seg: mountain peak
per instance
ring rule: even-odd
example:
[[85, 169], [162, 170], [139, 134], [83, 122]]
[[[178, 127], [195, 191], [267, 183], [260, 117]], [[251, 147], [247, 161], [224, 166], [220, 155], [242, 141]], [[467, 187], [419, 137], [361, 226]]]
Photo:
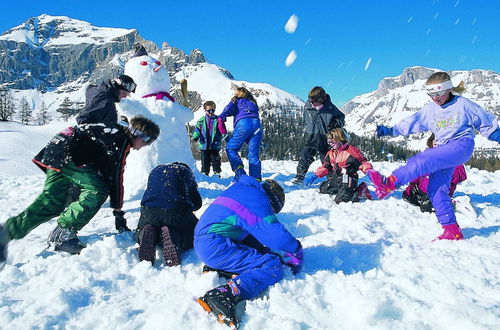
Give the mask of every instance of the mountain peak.
[[64, 16], [54, 16], [44, 14], [30, 18], [21, 24], [5, 32], [0, 36], [0, 40], [12, 41], [25, 43], [34, 48], [39, 48], [58, 45], [81, 44], [102, 44], [136, 31], [134, 30], [114, 28], [96, 27], [87, 22], [74, 19]]

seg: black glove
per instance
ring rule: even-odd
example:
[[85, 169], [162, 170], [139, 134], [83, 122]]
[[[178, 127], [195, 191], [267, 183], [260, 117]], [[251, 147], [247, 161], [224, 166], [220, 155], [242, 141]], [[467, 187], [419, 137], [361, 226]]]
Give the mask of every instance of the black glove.
[[127, 227], [127, 223], [125, 218], [124, 217], [125, 212], [120, 210], [120, 211], [115, 210], [114, 209], [113, 214], [115, 218], [115, 229], [120, 233], [128, 231], [132, 231]]

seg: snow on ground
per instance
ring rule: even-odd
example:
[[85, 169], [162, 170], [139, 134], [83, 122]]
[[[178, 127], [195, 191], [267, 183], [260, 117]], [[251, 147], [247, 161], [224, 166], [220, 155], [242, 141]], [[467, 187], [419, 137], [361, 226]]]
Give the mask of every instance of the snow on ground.
[[[263, 161], [263, 178], [273, 176], [285, 186], [286, 205], [278, 217], [304, 245], [305, 261], [303, 271], [295, 277], [288, 270], [284, 279], [253, 301], [247, 301], [242, 316], [241, 329], [500, 329], [500, 262], [497, 254], [500, 249], [500, 171], [493, 173], [468, 168], [468, 180], [458, 186], [457, 194], [462, 206], [458, 218], [467, 239], [459, 242], [442, 241], [431, 243], [432, 239], [442, 232], [433, 215], [420, 213], [419, 209], [403, 202], [400, 190], [386, 200], [336, 205], [331, 197], [318, 194], [318, 185], [311, 187], [298, 187], [291, 184], [297, 163], [289, 161]], [[224, 281], [213, 273], [201, 274], [202, 265], [192, 250], [183, 253], [182, 266], [167, 268], [160, 259], [153, 267], [146, 262], [138, 263], [135, 241], [130, 233], [119, 234], [115, 233], [112, 212], [107, 202], [90, 223], [78, 234], [88, 246], [79, 256], [44, 251], [46, 238], [55, 224], [55, 219], [40, 226], [23, 239], [10, 243], [8, 263], [0, 273], [0, 323], [4, 329], [48, 328], [95, 329], [224, 329], [193, 300]], [[44, 175], [33, 165], [25, 164], [25, 168], [0, 173], [0, 223], [22, 211], [42, 189]], [[4, 148], [14, 142], [4, 123], [0, 123], [2, 160], [2, 170], [27, 158], [26, 153], [35, 153], [59, 130], [32, 135], [33, 147], [7, 156]], [[196, 174], [204, 204], [198, 215], [231, 183], [231, 170], [225, 162], [221, 179]], [[126, 201], [124, 207], [130, 228], [138, 222], [140, 199]], [[384, 162], [373, 165], [386, 174], [401, 164]], [[32, 134], [29, 129], [19, 129], [25, 134]], [[25, 170], [31, 166], [35, 171]]]

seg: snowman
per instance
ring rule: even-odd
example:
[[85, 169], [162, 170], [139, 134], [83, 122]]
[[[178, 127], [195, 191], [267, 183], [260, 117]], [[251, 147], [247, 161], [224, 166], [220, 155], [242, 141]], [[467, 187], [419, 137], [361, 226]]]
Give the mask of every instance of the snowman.
[[192, 155], [186, 124], [194, 118], [191, 110], [174, 101], [168, 92], [171, 88], [169, 76], [164, 66], [156, 59], [148, 55], [144, 47], [138, 44], [132, 58], [126, 63], [124, 73], [132, 78], [137, 85], [136, 90], [130, 97], [117, 104], [119, 112], [129, 118], [140, 115], [152, 120], [160, 127], [160, 136], [152, 145], [131, 153], [128, 157], [124, 177], [124, 182], [126, 197], [130, 198], [144, 191], [150, 171], [158, 165], [173, 162], [183, 162], [195, 170], [195, 161]]

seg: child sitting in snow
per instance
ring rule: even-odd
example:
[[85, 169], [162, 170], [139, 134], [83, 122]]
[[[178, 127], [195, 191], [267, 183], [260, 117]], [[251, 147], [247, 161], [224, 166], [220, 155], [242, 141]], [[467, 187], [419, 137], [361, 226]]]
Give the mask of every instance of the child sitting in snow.
[[194, 246], [196, 254], [208, 267], [236, 276], [223, 285], [209, 291], [196, 301], [207, 311], [211, 312], [221, 321], [231, 326], [238, 326], [238, 321], [235, 314], [236, 305], [243, 300], [253, 299], [270, 286], [281, 280], [284, 275], [283, 264], [289, 266], [294, 274], [299, 272], [303, 261], [303, 254], [300, 242], [292, 236], [278, 220], [275, 214], [279, 213], [285, 203], [285, 195], [283, 189], [276, 181], [268, 179], [261, 183], [254, 178], [243, 174], [239, 179], [218, 197], [207, 209], [201, 217], [195, 229]]
[[214, 173], [219, 176], [221, 171], [221, 157], [220, 155], [221, 143], [227, 132], [225, 125], [222, 121], [218, 121], [215, 112], [216, 104], [212, 101], [206, 101], [203, 105], [205, 112], [205, 116], [202, 117], [196, 122], [192, 136], [193, 140], [198, 142], [198, 147], [200, 151], [201, 159], [201, 172], [208, 176], [209, 174], [211, 165]]
[[464, 97], [453, 95], [452, 91], [461, 92], [453, 87], [450, 76], [444, 72], [436, 72], [428, 78], [425, 87], [428, 95], [434, 101], [427, 104], [417, 112], [401, 121], [393, 127], [377, 126], [376, 132], [378, 136], [393, 136], [406, 135], [430, 130], [435, 134], [437, 146], [423, 151], [408, 159], [407, 164], [395, 170], [387, 177], [374, 170], [370, 170], [368, 174], [376, 189], [376, 193], [379, 198], [384, 198], [399, 187], [422, 175], [429, 174], [428, 195], [433, 205], [437, 217], [444, 231], [437, 239], [460, 240], [464, 238], [460, 227], [457, 222], [452, 202], [449, 193], [450, 182], [455, 167], [466, 162], [472, 155], [474, 147], [474, 137], [476, 129], [489, 139], [500, 143], [500, 131], [497, 118], [475, 103]]
[[[433, 212], [432, 204], [427, 195], [427, 190], [429, 179], [429, 175], [424, 175], [410, 182], [410, 183], [403, 193], [402, 199], [414, 205], [419, 206], [422, 212]], [[464, 165], [462, 164], [455, 167], [451, 180], [449, 190], [449, 196], [452, 198], [458, 184], [466, 180], [467, 176]], [[427, 143], [428, 148], [432, 148], [436, 146], [434, 133], [429, 137]]]
[[322, 165], [313, 173], [309, 173], [304, 181], [306, 185], [310, 185], [317, 179], [328, 175], [328, 179], [320, 185], [320, 193], [333, 195], [336, 194], [335, 201], [338, 204], [342, 202], [358, 202], [360, 198], [373, 199], [364, 181], [358, 187], [358, 169], [365, 173], [373, 167], [357, 148], [348, 143], [346, 133], [342, 128], [336, 128], [327, 133], [327, 139], [330, 149], [327, 154]]
[[203, 205], [193, 173], [187, 164], [177, 162], [156, 166], [149, 175], [147, 188], [141, 202], [141, 212], [135, 238], [139, 243], [138, 255], [140, 261], [146, 260], [154, 263], [156, 252], [156, 244], [162, 244], [164, 260], [167, 266], [175, 266], [180, 264], [180, 252], [193, 247], [193, 232], [198, 220], [193, 211], [197, 210]]

